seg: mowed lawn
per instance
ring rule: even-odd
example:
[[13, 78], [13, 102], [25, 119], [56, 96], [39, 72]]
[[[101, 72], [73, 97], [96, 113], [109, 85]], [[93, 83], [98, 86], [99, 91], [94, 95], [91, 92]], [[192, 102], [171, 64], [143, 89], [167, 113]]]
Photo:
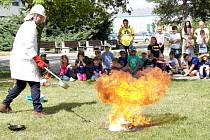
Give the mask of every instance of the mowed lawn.
[[[210, 80], [198, 80], [196, 81], [173, 81], [164, 98], [155, 104], [144, 107], [142, 109], [143, 114], [151, 119], [156, 125], [149, 127], [143, 128], [135, 132], [111, 132], [107, 129], [108, 125], [108, 121], [107, 117], [110, 109], [110, 105], [106, 105], [100, 102], [94, 88], [94, 83], [77, 81], [73, 82], [68, 82], [70, 88], [66, 90], [54, 85], [50, 87], [42, 87], [41, 89], [43, 94], [45, 95], [48, 102], [43, 103], [44, 110], [48, 115], [43, 118], [37, 118], [33, 116], [32, 104], [28, 103], [25, 99], [26, 96], [30, 94], [29, 87], [12, 103], [12, 108], [18, 112], [14, 114], [4, 114], [0, 113], [0, 139], [3, 140], [23, 139], [46, 140], [55, 140], [53, 139], [61, 140], [65, 139], [74, 140], [130, 140], [206, 140], [210, 139]], [[4, 73], [5, 76], [0, 78], [0, 81], [4, 80], [4, 82], [0, 82], [0, 100], [2, 101], [7, 94], [8, 88], [13, 85], [12, 81], [5, 82], [5, 79], [9, 79], [7, 73]], [[7, 127], [7, 123], [22, 124], [26, 125], [26, 130], [18, 132], [11, 132]], [[52, 79], [53, 84], [57, 82]]]

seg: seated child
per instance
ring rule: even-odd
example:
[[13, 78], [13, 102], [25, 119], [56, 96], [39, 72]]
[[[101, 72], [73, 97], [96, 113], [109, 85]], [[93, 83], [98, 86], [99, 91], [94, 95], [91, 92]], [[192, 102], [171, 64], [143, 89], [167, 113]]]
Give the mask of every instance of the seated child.
[[140, 64], [140, 70], [143, 70], [144, 69], [144, 65], [148, 58], [147, 57], [147, 52], [142, 52], [140, 56], [140, 61], [141, 59]]
[[78, 52], [77, 58], [75, 62], [76, 69], [77, 75], [78, 80], [83, 81], [87, 80], [86, 69], [86, 64], [87, 66], [85, 59], [84, 53], [80, 52]]
[[147, 53], [146, 52], [142, 52], [141, 55], [143, 63], [145, 63], [145, 62], [148, 58], [147, 57]]
[[108, 74], [109, 74], [111, 70], [112, 59], [113, 60], [114, 59], [114, 55], [113, 54], [110, 50], [110, 47], [109, 46], [105, 46], [105, 51], [102, 55], [102, 57], [103, 67], [107, 75]]
[[102, 58], [101, 51], [100, 50], [96, 50], [95, 53], [95, 57], [98, 57], [100, 61], [101, 66], [102, 64]]
[[168, 73], [170, 69], [168, 61], [165, 59], [164, 60], [164, 55], [161, 53], [158, 58], [156, 62], [156, 66], [160, 68], [162, 71], [167, 71]]
[[69, 60], [67, 56], [66, 55], [62, 55], [61, 58], [59, 71], [59, 75], [61, 79], [61, 80], [68, 81], [69, 81], [71, 77], [72, 80], [71, 75], [72, 73], [70, 63], [69, 65]]
[[169, 65], [170, 69], [171, 68], [170, 72], [172, 73], [170, 74], [177, 74], [179, 71], [179, 65], [178, 61], [175, 57], [175, 53], [174, 52], [170, 52], [169, 55], [169, 63], [168, 61]]
[[91, 78], [91, 80], [95, 81], [95, 80], [101, 76], [102, 72], [102, 65], [100, 63], [100, 59], [97, 57], [95, 57], [93, 61], [93, 67], [92, 68], [93, 74]]
[[126, 52], [124, 51], [120, 51], [120, 57], [118, 59], [118, 63], [123, 67], [125, 67], [126, 66], [128, 61], [127, 60]]
[[187, 62], [188, 60], [188, 65], [186, 71], [185, 72], [185, 76], [198, 76], [199, 78], [199, 71], [198, 73], [200, 62], [199, 64], [199, 59], [196, 57], [191, 56], [190, 54], [186, 54], [186, 57], [185, 55]]
[[207, 54], [203, 54], [201, 57], [200, 67], [199, 70], [201, 80], [202, 78], [209, 79], [209, 70], [210, 62], [208, 58], [209, 55]]
[[149, 54], [148, 57], [149, 58], [145, 60], [143, 67], [144, 69], [153, 68], [156, 66], [156, 59], [154, 59], [153, 54]]
[[188, 63], [187, 58], [188, 54], [184, 53], [183, 56], [181, 63], [181, 66], [179, 70], [182, 75], [184, 75], [186, 71], [188, 68]]
[[118, 58], [114, 58], [112, 61], [111, 68], [111, 70], [120, 70], [124, 67], [119, 63], [119, 59]]
[[[50, 84], [48, 81], [49, 78], [50, 80], [50, 73], [48, 72], [44, 69], [40, 69], [40, 72], [43, 78], [41, 79], [40, 84], [43, 86], [49, 86]], [[49, 60], [47, 60], [46, 56], [48, 55], [45, 53], [41, 53], [40, 56], [43, 61], [47, 64], [48, 64], [49, 67]]]
[[128, 61], [127, 65], [129, 69], [129, 71], [135, 78], [137, 73], [138, 72], [141, 61], [140, 63], [140, 57], [136, 55], [136, 52], [138, 52], [134, 49], [133, 48], [130, 52], [130, 55], [128, 57]]

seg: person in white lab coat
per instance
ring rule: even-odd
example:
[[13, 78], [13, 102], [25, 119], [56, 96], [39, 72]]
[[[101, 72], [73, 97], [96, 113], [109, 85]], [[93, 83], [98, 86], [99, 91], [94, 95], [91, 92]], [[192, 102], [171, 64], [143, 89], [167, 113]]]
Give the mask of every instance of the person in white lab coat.
[[20, 27], [17, 33], [13, 44], [13, 48], [11, 52], [10, 61], [11, 78], [15, 79], [16, 81], [15, 86], [11, 89], [10, 89], [8, 94], [4, 100], [2, 104], [0, 104], [0, 112], [5, 113], [9, 113], [13, 112], [10, 106], [10, 105], [15, 98], [25, 89], [27, 83], [28, 83], [31, 89], [31, 94], [33, 101], [34, 110], [34, 114], [39, 117], [41, 117], [45, 114], [42, 111], [42, 105], [40, 101], [40, 79], [41, 77], [39, 71], [40, 67], [42, 69], [48, 65], [41, 59], [42, 58], [38, 55], [37, 36], [38, 32], [37, 31], [37, 26], [45, 22], [46, 15], [45, 14], [45, 10], [43, 6], [41, 5], [34, 5], [31, 9], [29, 14], [26, 16], [25, 21]]

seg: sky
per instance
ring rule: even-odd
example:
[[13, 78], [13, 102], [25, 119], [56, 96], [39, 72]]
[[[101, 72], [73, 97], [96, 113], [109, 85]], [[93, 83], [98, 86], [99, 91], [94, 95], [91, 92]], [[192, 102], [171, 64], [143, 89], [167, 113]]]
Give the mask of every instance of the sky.
[[150, 8], [154, 7], [154, 4], [150, 3], [149, 3], [145, 0], [129, 0], [130, 5], [129, 3], [130, 7], [132, 7], [132, 9], [145, 8], [151, 7]]

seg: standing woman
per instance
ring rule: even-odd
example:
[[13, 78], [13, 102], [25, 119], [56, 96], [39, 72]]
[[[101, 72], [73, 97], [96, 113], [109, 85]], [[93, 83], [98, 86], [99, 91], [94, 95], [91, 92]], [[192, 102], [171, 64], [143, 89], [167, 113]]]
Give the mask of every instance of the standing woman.
[[41, 5], [34, 5], [30, 11], [30, 13], [26, 16], [25, 21], [20, 27], [17, 33], [13, 44], [13, 48], [11, 52], [10, 61], [11, 78], [15, 79], [16, 81], [15, 85], [9, 92], [5, 99], [4, 99], [2, 104], [0, 104], [0, 112], [5, 113], [9, 113], [13, 112], [10, 106], [10, 105], [15, 98], [24, 90], [27, 84], [28, 83], [31, 89], [31, 94], [33, 102], [34, 112], [34, 113], [37, 117], [41, 117], [45, 114], [42, 111], [42, 105], [40, 101], [40, 81], [41, 77], [39, 72], [39, 68], [44, 69], [42, 68], [47, 67], [47, 65], [41, 58], [38, 54], [37, 39], [38, 32], [37, 31], [37, 26], [45, 22], [46, 16], [44, 7]]
[[187, 53], [187, 54], [191, 54], [193, 57], [194, 53], [194, 48], [193, 33], [193, 29], [191, 25], [190, 21], [185, 21], [184, 26], [184, 28], [182, 30], [182, 36], [183, 40], [182, 49], [182, 54]]

